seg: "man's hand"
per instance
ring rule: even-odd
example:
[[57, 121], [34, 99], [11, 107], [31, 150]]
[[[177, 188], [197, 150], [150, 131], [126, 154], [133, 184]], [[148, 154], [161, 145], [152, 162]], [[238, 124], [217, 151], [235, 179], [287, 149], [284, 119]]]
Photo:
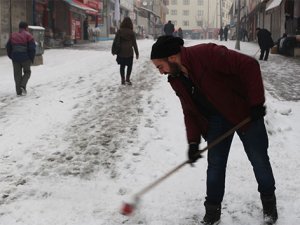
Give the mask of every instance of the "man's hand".
[[258, 120], [262, 118], [266, 115], [266, 107], [263, 105], [259, 105], [257, 106], [251, 107], [250, 112], [250, 116], [252, 121], [254, 121]]
[[189, 163], [191, 164], [195, 162], [200, 158], [202, 158], [202, 154], [201, 156], [199, 149], [199, 144], [197, 143], [190, 143], [189, 146], [188, 151], [188, 155]]

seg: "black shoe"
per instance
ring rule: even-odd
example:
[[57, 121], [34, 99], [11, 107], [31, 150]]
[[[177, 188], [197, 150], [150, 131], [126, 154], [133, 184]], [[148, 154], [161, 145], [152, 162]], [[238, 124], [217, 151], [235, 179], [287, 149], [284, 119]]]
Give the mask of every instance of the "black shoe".
[[265, 196], [261, 195], [261, 199], [263, 207], [264, 222], [267, 224], [273, 224], [277, 221], [278, 217], [276, 201], [276, 197], [274, 193], [273, 195], [269, 195]]
[[127, 86], [128, 85], [132, 85], [132, 82], [130, 81], [126, 81]]
[[220, 220], [221, 212], [221, 204], [212, 204], [205, 202], [204, 204], [206, 211], [206, 213], [201, 223], [205, 225], [215, 225], [219, 224]]
[[21, 95], [23, 96], [27, 95], [27, 92], [25, 87], [21, 87], [20, 90], [21, 88]]

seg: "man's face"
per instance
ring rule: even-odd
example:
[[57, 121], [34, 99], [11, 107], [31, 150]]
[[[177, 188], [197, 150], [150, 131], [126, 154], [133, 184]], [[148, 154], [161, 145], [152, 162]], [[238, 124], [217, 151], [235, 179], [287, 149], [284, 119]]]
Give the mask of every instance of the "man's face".
[[153, 59], [152, 61], [161, 74], [170, 75], [177, 75], [181, 72], [181, 68], [179, 64], [175, 62], [171, 62], [167, 59]]

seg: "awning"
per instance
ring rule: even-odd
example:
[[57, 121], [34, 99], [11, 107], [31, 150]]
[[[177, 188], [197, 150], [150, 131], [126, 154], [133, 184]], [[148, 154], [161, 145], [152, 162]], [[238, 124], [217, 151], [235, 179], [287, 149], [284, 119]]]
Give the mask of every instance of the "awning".
[[80, 9], [84, 11], [88, 14], [93, 15], [98, 15], [98, 11], [89, 7], [82, 3], [78, 1], [74, 0], [63, 0], [66, 2], [70, 5], [78, 9]]
[[156, 17], [160, 18], [160, 16], [156, 14], [156, 13], [151, 10], [147, 8], [141, 7], [139, 7], [139, 9], [144, 10], [152, 14]]
[[272, 0], [272, 2], [267, 6], [266, 11], [266, 12], [271, 10], [272, 9], [276, 8], [276, 7], [280, 6], [280, 5], [282, 2], [282, 0]]

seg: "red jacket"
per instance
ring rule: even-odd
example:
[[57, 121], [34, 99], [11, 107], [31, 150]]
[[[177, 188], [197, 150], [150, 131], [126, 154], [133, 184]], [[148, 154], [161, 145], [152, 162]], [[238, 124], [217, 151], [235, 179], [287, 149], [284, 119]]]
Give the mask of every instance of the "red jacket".
[[29, 32], [22, 28], [17, 32], [12, 33], [6, 45], [7, 50], [7, 54], [10, 59], [15, 62], [23, 62], [27, 60], [31, 60], [33, 62], [35, 57], [36, 49], [36, 45], [33, 37]]
[[[264, 104], [265, 100], [263, 83], [259, 64], [255, 59], [251, 57], [226, 48], [226, 47], [210, 43], [211, 44], [201, 44], [190, 47], [181, 47], [181, 63], [188, 69], [188, 75], [194, 84], [218, 111], [230, 122], [235, 125], [250, 115], [250, 107]], [[208, 127], [207, 119], [201, 114], [182, 82], [178, 78], [169, 76], [169, 81], [172, 87], [180, 99], [182, 105], [188, 140], [190, 142], [199, 142], [201, 134], [205, 137]]]

